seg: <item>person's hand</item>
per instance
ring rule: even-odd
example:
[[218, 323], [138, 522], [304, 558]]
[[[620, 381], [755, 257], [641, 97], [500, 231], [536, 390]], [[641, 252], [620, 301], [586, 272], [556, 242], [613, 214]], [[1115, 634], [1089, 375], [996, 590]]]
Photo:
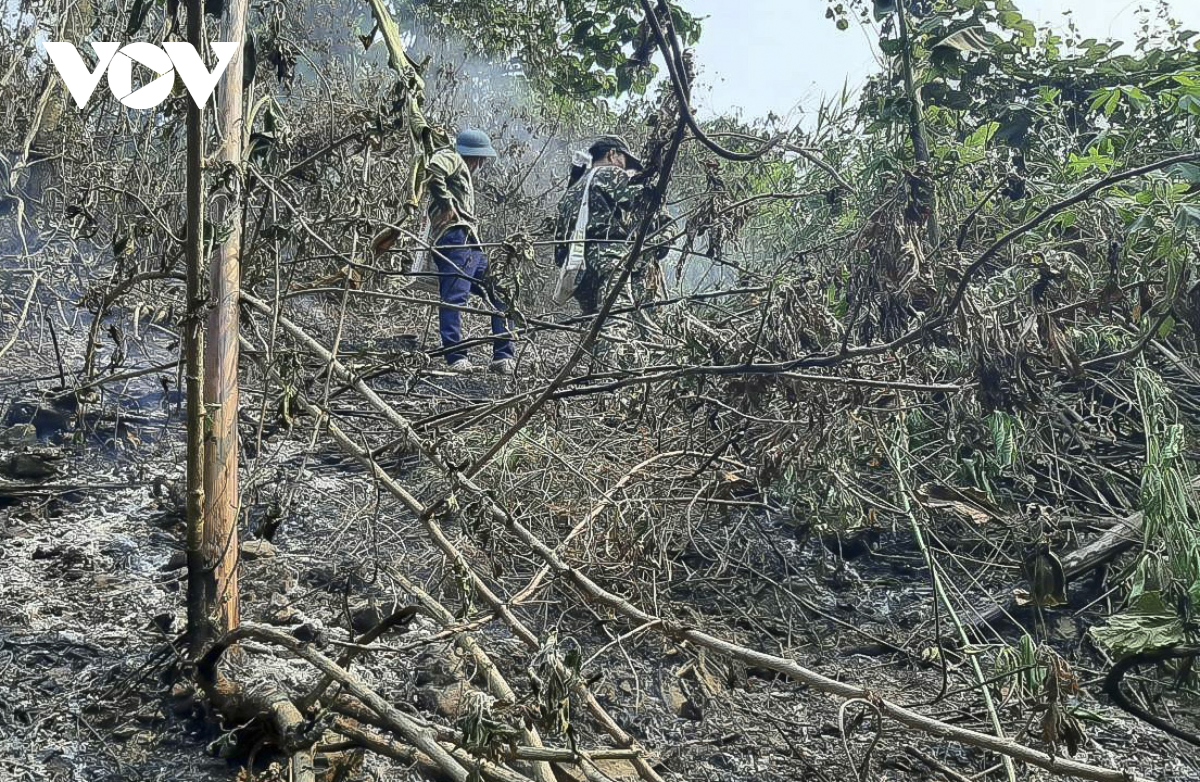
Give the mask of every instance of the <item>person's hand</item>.
[[633, 173], [630, 177], [630, 183], [636, 185], [644, 184], [652, 178], [655, 172], [652, 168], [647, 167]]

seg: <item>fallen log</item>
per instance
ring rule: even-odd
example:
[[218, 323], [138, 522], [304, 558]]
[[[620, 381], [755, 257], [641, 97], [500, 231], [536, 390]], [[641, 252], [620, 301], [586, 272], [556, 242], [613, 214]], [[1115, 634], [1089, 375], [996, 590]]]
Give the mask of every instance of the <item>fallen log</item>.
[[[1067, 581], [1075, 579], [1108, 562], [1137, 545], [1140, 541], [1142, 514], [1137, 513], [1117, 525], [1095, 541], [1060, 558]], [[976, 616], [965, 626], [971, 630], [977, 630], [1001, 621], [1011, 621], [1015, 624], [1019, 624], [1012, 616], [1012, 611], [1017, 605], [1013, 593], [1021, 585], [1015, 584], [992, 596], [989, 607], [974, 612]], [[957, 633], [952, 628], [941, 637], [944, 643], [954, 639]]]
[[[1068, 582], [1090, 572], [1138, 546], [1142, 541], [1143, 513], [1137, 512], [1117, 521], [1110, 529], [1094, 541], [1070, 552], [1060, 558], [1064, 574]], [[988, 607], [975, 611], [975, 616], [968, 624], [968, 628], [975, 629], [985, 627], [1006, 618], [1011, 619], [1011, 611], [1015, 604], [1013, 590], [1021, 585], [1013, 584], [1005, 590], [994, 595]], [[949, 632], [941, 637], [943, 642], [949, 642], [954, 636]], [[1192, 482], [1192, 490], [1200, 489], [1200, 478]]]

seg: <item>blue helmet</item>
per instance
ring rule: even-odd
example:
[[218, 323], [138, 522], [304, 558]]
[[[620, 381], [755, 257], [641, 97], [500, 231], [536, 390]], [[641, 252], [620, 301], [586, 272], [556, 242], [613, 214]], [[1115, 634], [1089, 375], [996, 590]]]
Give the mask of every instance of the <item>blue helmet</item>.
[[489, 137], [484, 131], [473, 129], [468, 129], [461, 132], [456, 138], [456, 150], [461, 156], [487, 157], [492, 158], [497, 157], [497, 153], [493, 147]]

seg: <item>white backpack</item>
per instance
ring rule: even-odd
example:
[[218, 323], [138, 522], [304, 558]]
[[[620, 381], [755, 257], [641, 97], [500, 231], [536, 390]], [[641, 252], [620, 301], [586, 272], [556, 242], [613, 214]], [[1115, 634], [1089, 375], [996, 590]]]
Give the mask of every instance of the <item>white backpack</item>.
[[552, 298], [556, 304], [563, 304], [573, 296], [581, 281], [586, 269], [585, 257], [586, 233], [590, 215], [590, 188], [597, 169], [593, 168], [586, 174], [587, 178], [584, 186], [581, 205], [570, 237], [567, 257], [560, 270], [556, 286]]

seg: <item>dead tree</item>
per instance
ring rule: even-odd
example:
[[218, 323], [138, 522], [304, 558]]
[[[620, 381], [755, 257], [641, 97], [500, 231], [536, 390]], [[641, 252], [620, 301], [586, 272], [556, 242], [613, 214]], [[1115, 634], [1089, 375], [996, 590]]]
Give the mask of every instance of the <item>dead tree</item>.
[[[187, 211], [186, 262], [186, 311], [184, 331], [187, 420], [186, 472], [187, 491], [186, 500], [188, 588], [187, 606], [189, 643], [193, 653], [199, 652], [207, 636], [208, 596], [214, 591], [207, 587], [212, 575], [208, 570], [203, 546], [205, 525], [203, 468], [204, 439], [203, 377], [204, 333], [202, 325], [205, 301], [202, 289], [203, 264], [203, 185], [202, 162], [204, 144], [201, 107], [190, 101], [187, 106], [187, 159], [186, 186]], [[201, 0], [189, 0], [187, 10], [187, 37], [192, 46], [200, 47], [203, 7]]]
[[[189, 632], [194, 653], [215, 636], [233, 630], [239, 623], [238, 552], [237, 524], [239, 507], [237, 416], [238, 402], [238, 311], [240, 291], [241, 211], [240, 173], [244, 135], [243, 82], [242, 68], [227, 68], [219, 86], [217, 120], [221, 142], [216, 160], [235, 174], [224, 179], [230, 183], [217, 194], [211, 211], [214, 224], [224, 226], [209, 269], [209, 298], [200, 292], [203, 269], [203, 187], [200, 163], [203, 152], [203, 126], [200, 107], [188, 104], [188, 322], [186, 348], [188, 387], [188, 496]], [[247, 29], [248, 3], [243, 0], [231, 0], [221, 23], [220, 40], [243, 41]], [[188, 3], [188, 38], [199, 51], [203, 7], [195, 0]], [[206, 329], [200, 323], [206, 317]]]
[[[239, 506], [237, 414], [238, 406], [238, 315], [242, 243], [241, 170], [244, 129], [243, 71], [240, 66], [226, 69], [218, 91], [217, 123], [222, 144], [217, 155], [220, 165], [233, 172], [228, 187], [219, 193], [213, 204], [213, 224], [224, 226], [223, 237], [216, 247], [210, 271], [211, 308], [208, 317], [205, 365], [204, 398], [209, 431], [205, 443], [205, 511], [204, 548], [209, 566], [213, 568], [216, 591], [212, 605], [215, 630], [228, 633], [239, 623], [239, 598], [237, 568], [239, 550], [237, 528]], [[229, 0], [218, 40], [242, 42], [246, 37], [249, 3], [245, 0]]]

